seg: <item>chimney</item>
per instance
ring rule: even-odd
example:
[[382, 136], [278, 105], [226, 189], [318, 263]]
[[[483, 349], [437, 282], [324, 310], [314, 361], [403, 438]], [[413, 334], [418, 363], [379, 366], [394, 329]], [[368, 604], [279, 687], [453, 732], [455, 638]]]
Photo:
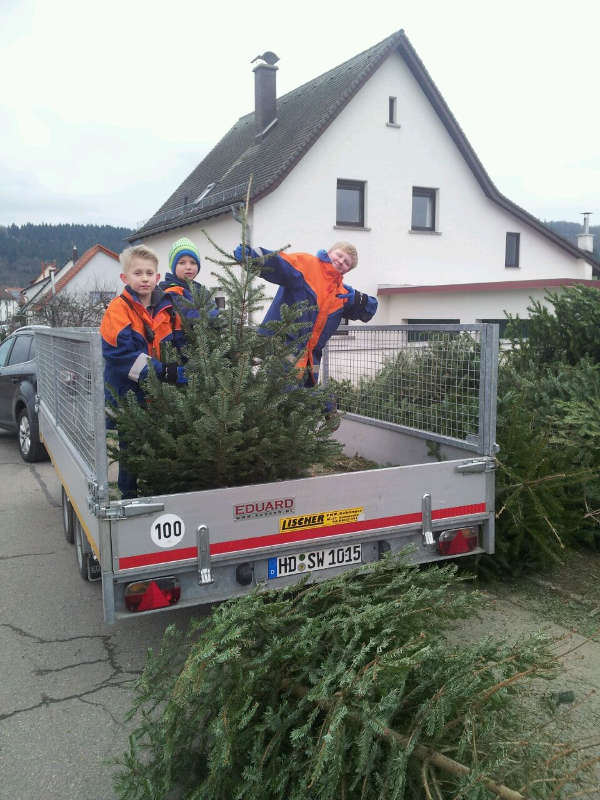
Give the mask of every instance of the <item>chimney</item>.
[[52, 290], [52, 294], [56, 296], [56, 290], [55, 275], [56, 269], [55, 262], [53, 265], [48, 267]]
[[73, 245], [72, 254], [72, 261], [74, 265], [77, 262], [78, 258], [78, 250], [76, 245]]
[[594, 234], [590, 233], [589, 228], [589, 219], [592, 212], [581, 212], [584, 218], [583, 227], [583, 232], [578, 234], [577, 235], [577, 245], [579, 249], [589, 252], [593, 252], [594, 248]]
[[260, 61], [253, 70], [255, 77], [255, 134], [258, 139], [276, 122], [276, 72], [278, 68], [274, 65], [280, 59], [271, 51], [267, 51], [250, 62]]

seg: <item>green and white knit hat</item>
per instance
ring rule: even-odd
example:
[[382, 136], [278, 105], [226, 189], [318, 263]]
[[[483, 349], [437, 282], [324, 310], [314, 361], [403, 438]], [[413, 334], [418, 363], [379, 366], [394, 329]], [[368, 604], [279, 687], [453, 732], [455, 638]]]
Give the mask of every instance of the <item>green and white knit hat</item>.
[[177, 263], [182, 256], [191, 256], [197, 263], [199, 271], [200, 269], [200, 257], [197, 249], [194, 243], [186, 237], [182, 237], [173, 244], [169, 253], [169, 271], [175, 274]]

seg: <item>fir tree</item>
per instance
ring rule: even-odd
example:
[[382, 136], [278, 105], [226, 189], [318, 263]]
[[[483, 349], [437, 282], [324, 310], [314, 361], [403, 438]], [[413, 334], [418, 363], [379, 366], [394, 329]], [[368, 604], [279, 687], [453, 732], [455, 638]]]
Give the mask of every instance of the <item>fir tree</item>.
[[149, 655], [132, 711], [140, 719], [116, 782], [121, 800], [312, 800], [414, 800], [559, 798], [596, 784], [593, 773], [598, 757], [598, 746], [565, 742], [564, 729], [553, 730], [554, 711], [543, 699], [549, 694], [540, 682], [554, 675], [558, 667], [549, 642], [539, 634], [510, 645], [488, 639], [477, 643], [446, 636], [458, 619], [468, 620], [484, 607], [481, 595], [459, 589], [453, 567], [418, 569], [387, 558], [324, 582], [253, 594], [221, 605], [210, 618], [195, 622], [186, 636], [168, 628], [160, 653]]
[[[187, 386], [181, 387], [162, 383], [151, 373], [145, 385], [147, 402], [141, 407], [131, 395], [120, 402], [115, 419], [128, 448], [120, 455], [128, 470], [137, 475], [140, 494], [170, 493], [302, 477], [312, 464], [325, 463], [340, 452], [341, 446], [332, 439], [324, 414], [328, 395], [321, 389], [306, 389], [293, 365], [298, 356], [293, 340], [304, 327], [297, 321], [304, 309], [300, 306], [283, 310], [281, 322], [268, 323], [271, 335], [266, 336], [247, 323], [261, 308], [265, 298], [256, 278], [262, 266], [259, 259], [245, 259], [242, 265], [212, 242], [218, 252], [219, 279], [227, 305], [216, 321], [210, 316], [211, 296], [196, 293], [194, 303], [200, 318], [192, 323], [185, 321], [188, 344], [185, 350]], [[162, 353], [162, 361], [173, 361], [176, 354]], [[113, 443], [110, 455], [120, 457]]]

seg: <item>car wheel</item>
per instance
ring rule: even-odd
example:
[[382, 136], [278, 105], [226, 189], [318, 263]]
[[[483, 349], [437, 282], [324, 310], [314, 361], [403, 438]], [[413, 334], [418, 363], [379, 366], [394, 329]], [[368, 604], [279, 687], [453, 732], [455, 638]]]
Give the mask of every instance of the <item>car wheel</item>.
[[74, 513], [73, 517], [74, 521], [74, 536], [75, 550], [77, 565], [80, 575], [85, 581], [89, 581], [88, 563], [90, 555], [87, 545], [86, 537], [78, 517]]
[[66, 539], [70, 544], [74, 543], [74, 516], [73, 508], [64, 487], [62, 487], [62, 500], [63, 522], [64, 534]]
[[47, 459], [47, 453], [39, 438], [37, 418], [30, 414], [29, 409], [26, 407], [20, 411], [17, 422], [18, 430], [18, 442], [20, 454], [25, 461], [30, 462], [35, 462]]

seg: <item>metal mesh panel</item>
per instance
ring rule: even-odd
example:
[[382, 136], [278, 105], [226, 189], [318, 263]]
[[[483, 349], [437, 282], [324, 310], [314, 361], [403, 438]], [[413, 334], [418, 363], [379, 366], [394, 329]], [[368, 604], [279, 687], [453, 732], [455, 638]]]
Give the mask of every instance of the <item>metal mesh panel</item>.
[[340, 410], [359, 414], [374, 419], [461, 440], [477, 441], [480, 433], [481, 347], [481, 326], [449, 325], [404, 325], [406, 326], [349, 327], [330, 338], [324, 366], [324, 379], [333, 390]]
[[59, 335], [37, 335], [38, 392], [40, 399], [54, 419], [56, 426], [63, 430], [70, 443], [93, 473], [97, 470], [96, 457], [95, 415], [93, 384], [93, 361], [91, 340], [64, 338]]

